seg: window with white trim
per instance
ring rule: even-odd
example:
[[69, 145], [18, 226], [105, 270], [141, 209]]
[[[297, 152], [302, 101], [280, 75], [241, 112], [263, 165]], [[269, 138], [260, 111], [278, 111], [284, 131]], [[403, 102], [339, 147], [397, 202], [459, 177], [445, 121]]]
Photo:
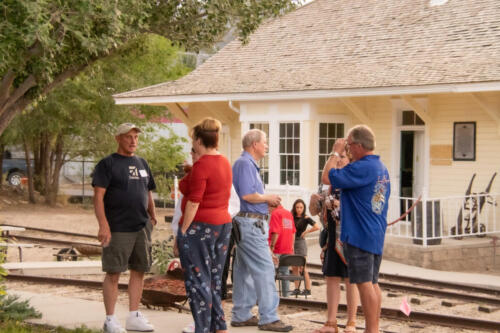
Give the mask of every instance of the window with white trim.
[[415, 111], [409, 110], [405, 111], [402, 111], [402, 114], [401, 125], [405, 126], [406, 125], [425, 125], [424, 121], [417, 115]]
[[344, 138], [344, 123], [319, 123], [319, 148], [318, 171], [319, 171], [318, 178], [318, 185], [321, 181], [323, 168], [331, 152], [334, 143], [337, 138]]
[[280, 184], [283, 185], [287, 184], [292, 185], [299, 185], [300, 171], [300, 123], [279, 123], [279, 145], [280, 167]]
[[[260, 169], [260, 173], [262, 180], [265, 185], [269, 184], [269, 158], [267, 154], [266, 155], [266, 156], [259, 161], [258, 164]], [[250, 123], [249, 125], [250, 129], [258, 129], [264, 132], [266, 135], [269, 144], [269, 123]]]

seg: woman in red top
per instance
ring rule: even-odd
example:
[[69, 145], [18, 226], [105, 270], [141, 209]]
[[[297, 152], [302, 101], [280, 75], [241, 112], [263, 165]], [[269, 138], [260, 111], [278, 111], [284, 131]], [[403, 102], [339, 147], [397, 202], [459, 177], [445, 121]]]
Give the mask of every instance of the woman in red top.
[[203, 329], [208, 329], [208, 332], [228, 333], [221, 301], [221, 278], [227, 253], [228, 244], [231, 230], [231, 217], [228, 212], [228, 203], [230, 195], [232, 180], [231, 166], [228, 160], [217, 151], [221, 125], [218, 120], [211, 118], [205, 118], [192, 129], [191, 134], [193, 142], [193, 149], [201, 156], [193, 165], [192, 170], [179, 182], [179, 188], [183, 195], [182, 209], [183, 215], [180, 221], [177, 239], [180, 258], [184, 271], [186, 291], [194, 320], [196, 333], [207, 332]]

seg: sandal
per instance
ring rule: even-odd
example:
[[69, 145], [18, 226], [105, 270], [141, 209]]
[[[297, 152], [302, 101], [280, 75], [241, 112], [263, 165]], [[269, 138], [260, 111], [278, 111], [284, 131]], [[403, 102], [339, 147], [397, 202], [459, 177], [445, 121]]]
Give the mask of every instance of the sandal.
[[312, 332], [315, 333], [339, 333], [336, 321], [326, 321], [323, 327]]
[[356, 333], [356, 322], [349, 321], [346, 325], [344, 331], [344, 333]]

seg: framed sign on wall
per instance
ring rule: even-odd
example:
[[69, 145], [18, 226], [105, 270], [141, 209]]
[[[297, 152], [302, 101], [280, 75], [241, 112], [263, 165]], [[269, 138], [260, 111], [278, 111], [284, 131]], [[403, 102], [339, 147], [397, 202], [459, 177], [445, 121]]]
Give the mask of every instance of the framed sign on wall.
[[454, 122], [453, 141], [453, 161], [475, 161], [476, 157], [476, 122]]

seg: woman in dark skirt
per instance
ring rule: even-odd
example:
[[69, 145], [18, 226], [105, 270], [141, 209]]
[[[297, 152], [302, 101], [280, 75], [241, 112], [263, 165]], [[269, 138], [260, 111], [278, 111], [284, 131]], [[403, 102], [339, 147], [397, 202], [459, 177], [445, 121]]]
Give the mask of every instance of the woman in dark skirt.
[[[340, 247], [339, 246], [340, 256], [336, 249], [336, 243], [340, 234], [340, 195], [338, 191], [332, 191], [329, 187], [327, 191], [323, 191], [321, 195], [315, 194], [311, 197], [310, 212], [314, 215], [319, 214], [322, 222], [328, 233], [327, 242], [322, 248], [321, 258], [323, 263], [322, 271], [325, 276], [327, 287], [326, 293], [327, 299], [327, 320], [322, 328], [314, 331], [316, 333], [338, 332], [336, 317], [340, 298], [340, 283], [343, 278], [346, 288], [346, 292], [348, 320], [345, 328], [344, 333], [356, 333], [356, 317], [357, 307], [359, 300], [359, 294], [356, 286], [349, 283], [347, 267]], [[341, 156], [342, 158], [338, 164], [342, 163], [342, 167], [346, 165], [349, 161], [346, 156]]]
[[[317, 223], [305, 214], [306, 210], [306, 205], [302, 199], [297, 199], [294, 203], [291, 211], [294, 218], [294, 222], [296, 230], [294, 246], [294, 254], [307, 257], [307, 246], [305, 236], [307, 234], [319, 230]], [[299, 288], [299, 281], [295, 281], [295, 290], [290, 293], [293, 295], [311, 295], [311, 282], [308, 271], [304, 267], [305, 289], [301, 292]], [[294, 276], [299, 274], [299, 267], [294, 266], [292, 268]], [[309, 224], [312, 228], [307, 229]]]

